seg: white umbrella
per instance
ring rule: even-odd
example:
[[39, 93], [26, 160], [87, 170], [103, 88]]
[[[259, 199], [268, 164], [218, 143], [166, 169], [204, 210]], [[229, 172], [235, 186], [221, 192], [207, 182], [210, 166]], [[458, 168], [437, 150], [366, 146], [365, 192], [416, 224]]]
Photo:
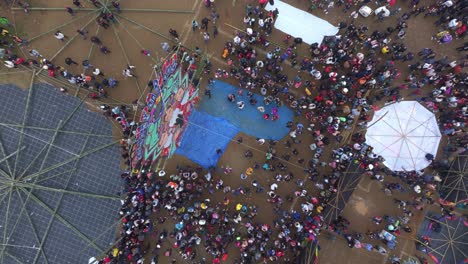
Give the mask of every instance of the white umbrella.
[[375, 113], [373, 118], [368, 127], [366, 135], [366, 143], [373, 147], [374, 153], [381, 156], [385, 159], [384, 164], [392, 170], [397, 171], [421, 170], [428, 166], [430, 162], [426, 157], [427, 154], [431, 154], [435, 157], [437, 152], [441, 136], [434, 114], [415, 101], [403, 101], [385, 107]]

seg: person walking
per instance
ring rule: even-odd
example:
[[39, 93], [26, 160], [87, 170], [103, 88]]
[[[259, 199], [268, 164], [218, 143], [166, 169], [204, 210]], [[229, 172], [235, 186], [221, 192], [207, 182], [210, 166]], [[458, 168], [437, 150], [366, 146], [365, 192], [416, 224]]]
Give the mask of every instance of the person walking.
[[171, 28], [169, 30], [169, 34], [172, 36], [177, 40], [178, 40], [179, 36], [177, 31]]
[[213, 38], [217, 38], [215, 37], [219, 34], [218, 29], [216, 25], [214, 25], [213, 28]]
[[205, 43], [207, 43], [208, 42], [210, 38], [210, 34], [206, 32], [203, 32], [203, 38]]
[[80, 8], [84, 7], [83, 6], [79, 0], [73, 0], [73, 4], [77, 7]]
[[77, 29], [76, 33], [77, 32], [80, 36], [81, 35], [84, 41], [85, 40], [87, 39], [87, 35], [88, 31], [87, 30], [83, 28], [84, 29]]
[[193, 32], [200, 27], [199, 26], [199, 25], [197, 21], [195, 20], [193, 20], [192, 23], [192, 30]]
[[163, 50], [167, 53], [169, 52], [170, 46], [167, 42], [162, 42], [161, 45]]

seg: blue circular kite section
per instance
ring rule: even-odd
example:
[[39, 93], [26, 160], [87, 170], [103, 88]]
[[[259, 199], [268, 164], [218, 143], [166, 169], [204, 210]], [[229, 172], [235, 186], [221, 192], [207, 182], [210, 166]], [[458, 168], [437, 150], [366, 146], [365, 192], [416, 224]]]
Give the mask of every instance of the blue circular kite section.
[[[274, 101], [268, 105], [263, 104], [263, 96], [254, 93], [253, 97], [258, 101], [255, 106], [249, 104], [249, 98], [245, 89], [243, 95], [237, 95], [240, 88], [221, 81], [215, 80], [211, 90], [211, 99], [205, 96], [201, 102], [198, 109], [211, 115], [216, 117], [220, 117], [225, 119], [241, 131], [253, 137], [277, 140], [281, 139], [289, 133], [289, 130], [286, 126], [287, 122], [293, 120], [293, 114], [292, 110], [285, 106], [277, 107]], [[273, 108], [278, 108], [279, 119], [275, 121], [263, 119], [263, 114], [268, 113], [271, 117]], [[245, 105], [243, 110], [238, 109], [237, 104], [229, 102], [227, 98], [230, 93], [236, 95], [236, 102], [243, 101]], [[256, 107], [261, 106], [265, 107], [265, 112], [261, 113]]]
[[[211, 99], [205, 96], [200, 104], [198, 110], [194, 110], [188, 120], [189, 124], [183, 135], [180, 146], [175, 153], [186, 157], [205, 168], [208, 168], [216, 165], [220, 156], [217, 152], [218, 148], [224, 151], [229, 143], [237, 133], [242, 132], [254, 137], [261, 138], [279, 140], [288, 134], [289, 130], [286, 126], [287, 122], [293, 120], [293, 112], [288, 108], [284, 106], [276, 107], [275, 102], [268, 105], [263, 104], [263, 97], [254, 93], [253, 97], [259, 102], [254, 106], [249, 103], [250, 99], [244, 91], [244, 95], [237, 94], [239, 88], [221, 81], [215, 81], [211, 91]], [[275, 106], [280, 119], [273, 121], [264, 119], [263, 114], [267, 113], [271, 115]], [[235, 94], [236, 98], [236, 102], [229, 102], [227, 98], [229, 94]], [[241, 111], [237, 105], [238, 101], [243, 101], [246, 105]], [[261, 113], [256, 107], [261, 106], [265, 107], [265, 112]]]

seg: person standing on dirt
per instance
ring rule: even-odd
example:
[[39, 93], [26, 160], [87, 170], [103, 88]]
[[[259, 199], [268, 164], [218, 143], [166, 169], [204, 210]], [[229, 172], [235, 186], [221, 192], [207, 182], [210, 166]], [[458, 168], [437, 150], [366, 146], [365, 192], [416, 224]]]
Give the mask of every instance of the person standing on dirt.
[[201, 24], [201, 29], [206, 30], [208, 30], [208, 24], [211, 20], [208, 18], [206, 17], [202, 19], [201, 22], [202, 26]]
[[65, 59], [65, 63], [69, 66], [71, 66], [73, 64], [78, 65], [78, 63], [74, 61], [74, 60], [69, 57], [68, 57], [66, 58]]
[[101, 5], [99, 1], [97, 0], [90, 0], [95, 7], [101, 7]]
[[100, 51], [104, 54], [109, 54], [110, 52], [110, 51], [106, 46], [102, 45], [100, 47]]
[[198, 30], [199, 25], [197, 21], [195, 20], [193, 20], [192, 23], [192, 29], [193, 33], [197, 28]]
[[214, 25], [213, 28], [213, 38], [217, 38], [215, 37], [219, 34], [218, 29], [216, 25]]
[[70, 7], [65, 7], [66, 11], [72, 16], [76, 15], [75, 14], [75, 11]]
[[64, 41], [65, 38], [67, 38], [61, 31], [57, 31], [54, 35], [56, 39], [61, 40], [59, 41]]
[[205, 43], [207, 43], [208, 42], [210, 38], [210, 34], [206, 32], [203, 32], [203, 38]]
[[162, 42], [161, 45], [162, 49], [167, 53], [169, 52], [170, 46], [167, 42]]
[[102, 41], [97, 37], [96, 36], [92, 36], [91, 39], [90, 39], [92, 43], [98, 45], [102, 45]]
[[99, 17], [96, 21], [98, 25], [104, 27], [104, 29], [106, 29], [110, 26], [103, 18]]
[[83, 60], [82, 63], [82, 67], [83, 65], [84, 69], [89, 69], [93, 67], [93, 65], [88, 61], [90, 60]]
[[175, 38], [177, 41], [179, 37], [179, 36], [176, 30], [175, 30], [171, 28], [169, 30], [169, 34]]
[[80, 8], [84, 7], [83, 6], [79, 0], [73, 0], [73, 4], [77, 7]]
[[112, 6], [116, 9], [117, 13], [121, 13], [120, 3], [116, 1], [112, 1]]
[[86, 40], [87, 39], [87, 35], [88, 31], [87, 30], [83, 28], [84, 29], [77, 29], [79, 30], [75, 31], [83, 37], [83, 40]]

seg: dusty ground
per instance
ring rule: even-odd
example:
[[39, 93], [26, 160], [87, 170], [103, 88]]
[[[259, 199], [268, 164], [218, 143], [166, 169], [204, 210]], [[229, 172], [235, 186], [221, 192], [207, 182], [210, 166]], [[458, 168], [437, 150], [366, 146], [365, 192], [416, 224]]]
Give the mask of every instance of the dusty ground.
[[[182, 0], [174, 1], [152, 0], [140, 0], [138, 1], [121, 1], [122, 8], [132, 8], [184, 10], [191, 12], [183, 13], [125, 11], [121, 14], [126, 18], [116, 17], [120, 21], [107, 29], [99, 28], [93, 19], [94, 13], [79, 19], [89, 11], [78, 11], [77, 15], [73, 18], [63, 10], [53, 11], [30, 11], [29, 15], [22, 12], [3, 9], [16, 25], [18, 33], [31, 40], [29, 46], [23, 49], [33, 48], [38, 50], [47, 58], [60, 65], [64, 65], [64, 59], [69, 56], [79, 63], [84, 59], [88, 59], [108, 76], [113, 76], [120, 80], [120, 86], [109, 91], [111, 99], [106, 103], [121, 104], [128, 104], [144, 95], [146, 84], [151, 78], [153, 65], [161, 60], [165, 55], [160, 46], [163, 41], [170, 42], [167, 29], [174, 28], [179, 32], [181, 42], [191, 48], [198, 46], [213, 58], [214, 68], [227, 66], [220, 55], [226, 41], [231, 40], [235, 29], [245, 29], [242, 21], [246, 3], [256, 3], [252, 0], [232, 1], [217, 1], [216, 9], [220, 16], [218, 24], [219, 36], [207, 44], [203, 43], [200, 31], [191, 32], [191, 21], [196, 18], [199, 22], [203, 17], [210, 15], [210, 10], [205, 8], [201, 0]], [[371, 228], [370, 217], [380, 214], [392, 214], [396, 210], [393, 202], [381, 193], [379, 183], [363, 178], [343, 214], [352, 221], [352, 229], [363, 232]], [[219, 161], [218, 167], [229, 165], [235, 169], [229, 178], [218, 172], [215, 177], [222, 177], [226, 184], [236, 187], [240, 185], [249, 186], [251, 180], [256, 179], [264, 186], [268, 186], [273, 174], [261, 171], [245, 182], [239, 179], [239, 174], [252, 164], [256, 158], [263, 158], [267, 146], [257, 146], [253, 138], [243, 135], [245, 146], [232, 142]], [[440, 46], [431, 41], [430, 37], [438, 31], [432, 25], [434, 19], [421, 16], [409, 20], [409, 29], [404, 42], [414, 54], [423, 47], [431, 47], [441, 56], [448, 56], [453, 59], [459, 59], [453, 49], [463, 41], [457, 40], [448, 45]], [[346, 243], [340, 239], [332, 240], [321, 238], [320, 263], [383, 263], [387, 260], [377, 253], [354, 249], [348, 249]], [[261, 212], [256, 219], [260, 222], [272, 222], [271, 205], [266, 202], [265, 194], [251, 196], [246, 200], [241, 197], [230, 197], [232, 205], [240, 201], [258, 205]], [[13, 74], [7, 74], [7, 70], [2, 67], [0, 78], [2, 83], [11, 82], [23, 87], [28, 87], [32, 73], [18, 70]], [[314, 14], [336, 24], [341, 21], [351, 22], [349, 16], [336, 7], [327, 15], [316, 9]], [[390, 18], [381, 23], [371, 17], [357, 19], [357, 24], [368, 24], [370, 33], [376, 28], [385, 28], [396, 23], [396, 18]], [[398, 251], [402, 255], [414, 255], [414, 247], [410, 236], [408, 240], [399, 238]], [[103, 55], [89, 40], [89, 36], [97, 35], [112, 52], [108, 55]], [[65, 4], [60, 0], [39, 0], [33, 2], [32, 7], [52, 7], [63, 8]], [[59, 29], [72, 41], [66, 44], [55, 39], [53, 35], [57, 27], [69, 23], [72, 19], [77, 20]], [[288, 166], [297, 179], [302, 178], [302, 166], [293, 157]], [[177, 164], [194, 164], [183, 157], [176, 156], [167, 163], [166, 170], [171, 171]], [[129, 64], [136, 66], [137, 79], [124, 79], [121, 72]], [[291, 194], [295, 187], [294, 181], [280, 184], [279, 193], [283, 197]], [[70, 87], [66, 82], [45, 77], [41, 73], [36, 81], [46, 81], [57, 86]], [[254, 153], [254, 158], [249, 160], [243, 158], [242, 153], [247, 149], [245, 145], [259, 148]], [[310, 139], [305, 138], [302, 145], [295, 146], [302, 155], [306, 156]], [[89, 33], [88, 41], [75, 34], [76, 29], [86, 26]], [[303, 9], [308, 9], [308, 1], [288, 0], [287, 2]], [[270, 38], [274, 43], [282, 43], [283, 33], [274, 31]], [[149, 49], [152, 53], [151, 57], [144, 56], [139, 52], [143, 49]], [[83, 72], [81, 65], [69, 67], [72, 72]], [[299, 51], [300, 56], [307, 56], [305, 44]], [[286, 203], [284, 207], [290, 209], [297, 207], [296, 203]], [[221, 202], [223, 196], [218, 194], [210, 199]], [[406, 65], [400, 63], [398, 67], [405, 72]], [[296, 71], [286, 67], [286, 71], [294, 75]], [[237, 251], [231, 250], [230, 258], [235, 257]], [[84, 2], [85, 8], [92, 8], [91, 4]], [[404, 12], [408, 3], [402, 2]], [[169, 259], [161, 259], [162, 263], [168, 263]], [[199, 255], [204, 255], [204, 250], [199, 250]], [[283, 154], [285, 150], [281, 148], [279, 155]], [[402, 82], [402, 77], [395, 83]], [[212, 34], [212, 23], [209, 30]], [[304, 91], [294, 91], [300, 94]], [[138, 25], [129, 21], [134, 20]]]

